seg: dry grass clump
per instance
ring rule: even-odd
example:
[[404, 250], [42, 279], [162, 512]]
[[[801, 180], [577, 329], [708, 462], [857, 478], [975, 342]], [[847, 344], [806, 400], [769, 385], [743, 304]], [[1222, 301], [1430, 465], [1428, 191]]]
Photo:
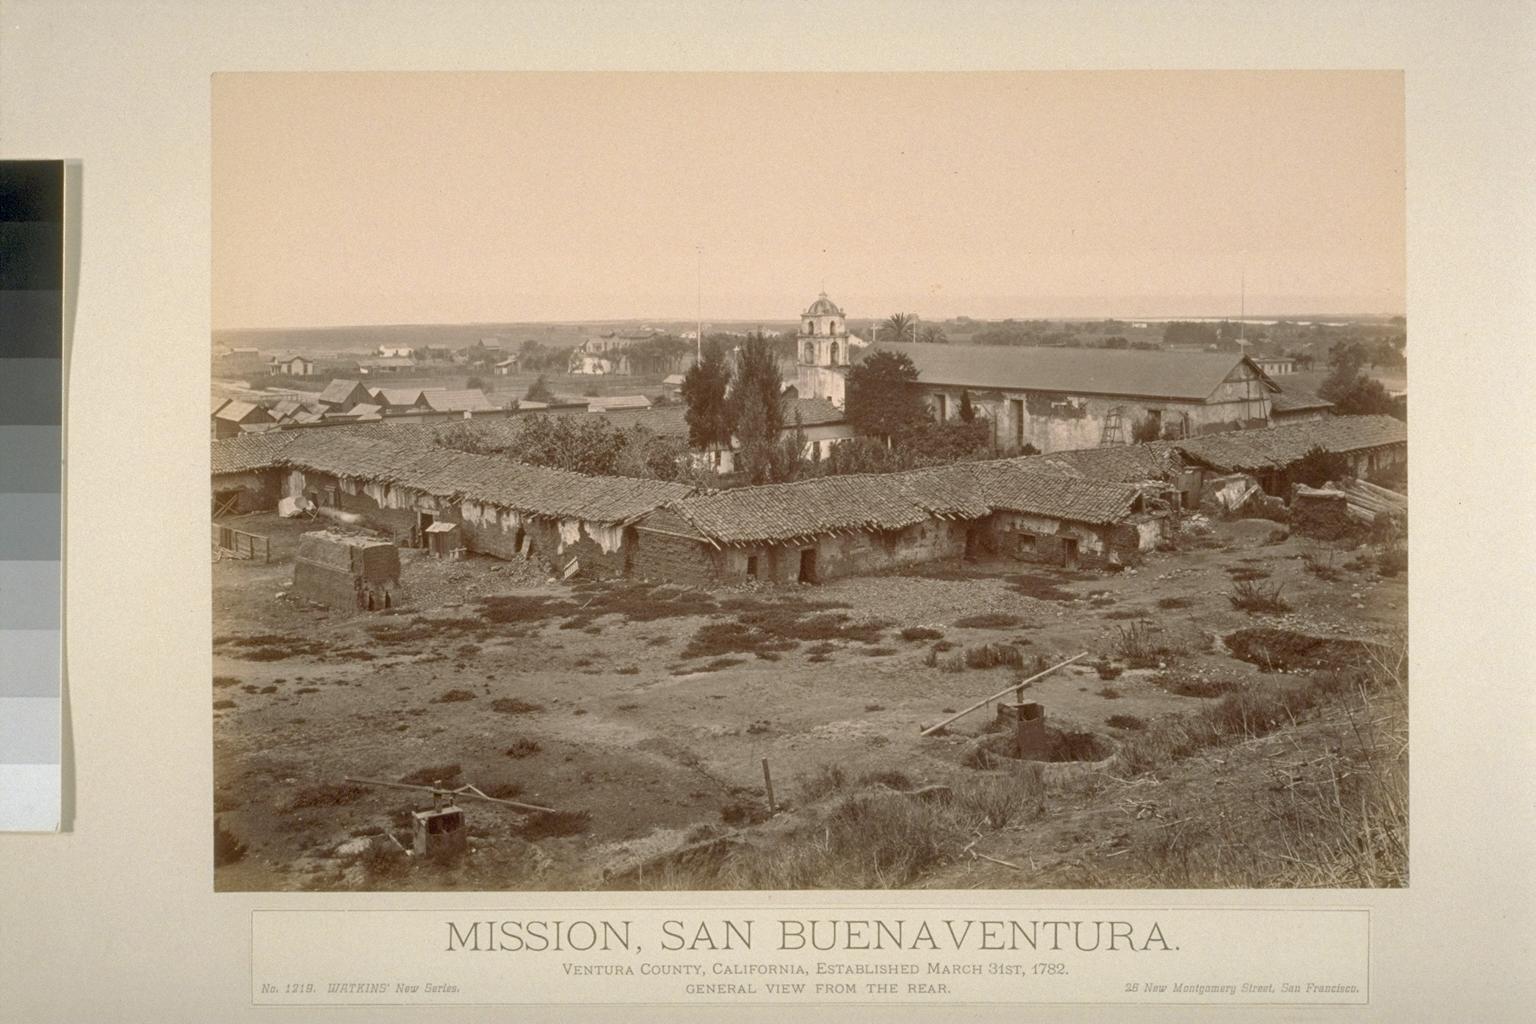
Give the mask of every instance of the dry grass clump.
[[1165, 597], [1157, 600], [1156, 604], [1159, 609], [1170, 610], [1181, 609], [1191, 607], [1194, 603], [1193, 598], [1181, 597]]
[[1145, 620], [1132, 623], [1129, 627], [1117, 627], [1117, 637], [1115, 643], [1115, 652], [1119, 660], [1132, 668], [1166, 667], [1187, 652], [1182, 646], [1169, 642], [1158, 627], [1150, 621]]
[[1252, 614], [1265, 613], [1280, 614], [1290, 611], [1292, 607], [1280, 596], [1284, 584], [1277, 584], [1271, 588], [1266, 588], [1251, 580], [1244, 580], [1236, 583], [1233, 590], [1228, 596], [1233, 608]]
[[527, 737], [520, 737], [504, 750], [504, 756], [515, 759], [521, 759], [533, 756], [541, 752], [542, 746], [538, 742]]
[[942, 631], [931, 627], [921, 626], [914, 626], [902, 629], [899, 634], [903, 640], [912, 641], [941, 640], [944, 635]]
[[520, 715], [540, 712], [544, 710], [543, 705], [512, 697], [514, 698], [499, 698], [493, 701], [491, 705], [492, 710], [500, 713], [512, 715]]
[[470, 701], [476, 699], [476, 695], [469, 691], [461, 689], [450, 689], [432, 700], [432, 703], [452, 703]]
[[1019, 616], [1010, 614], [993, 612], [972, 615], [956, 620], [953, 626], [961, 628], [998, 629], [1013, 628], [1023, 625], [1025, 620]]
[[847, 782], [846, 774], [842, 766], [832, 763], [823, 763], [797, 779], [797, 789], [801, 802], [807, 804], [818, 802], [833, 793], [842, 790]]
[[1148, 726], [1144, 719], [1134, 715], [1117, 714], [1106, 718], [1106, 724], [1112, 728], [1125, 730], [1138, 731], [1143, 730]]
[[978, 830], [1028, 820], [1043, 813], [1045, 796], [1043, 777], [1037, 769], [965, 780], [946, 792], [924, 800], [881, 785], [841, 796], [801, 828], [768, 846], [742, 842], [708, 856], [692, 854], [631, 880], [647, 889], [750, 889], [767, 890], [829, 888], [866, 889], [908, 887], [940, 865], [963, 858]]
[[967, 647], [958, 653], [944, 657], [940, 656], [940, 644], [935, 644], [928, 652], [924, 660], [925, 665], [948, 672], [958, 673], [968, 669], [986, 669], [1003, 666], [1022, 670], [1025, 659], [1021, 648], [1013, 643], [988, 643], [982, 645]]

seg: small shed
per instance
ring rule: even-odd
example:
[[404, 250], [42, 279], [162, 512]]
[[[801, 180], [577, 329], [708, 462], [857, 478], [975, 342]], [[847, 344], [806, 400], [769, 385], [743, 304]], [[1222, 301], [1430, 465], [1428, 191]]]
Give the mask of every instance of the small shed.
[[425, 533], [428, 549], [432, 555], [439, 558], [456, 559], [461, 557], [465, 546], [461, 529], [457, 523], [437, 520], [426, 528]]
[[380, 539], [325, 530], [307, 533], [301, 537], [294, 569], [294, 592], [298, 596], [338, 610], [380, 610], [398, 605], [401, 599], [399, 551], [394, 543]]

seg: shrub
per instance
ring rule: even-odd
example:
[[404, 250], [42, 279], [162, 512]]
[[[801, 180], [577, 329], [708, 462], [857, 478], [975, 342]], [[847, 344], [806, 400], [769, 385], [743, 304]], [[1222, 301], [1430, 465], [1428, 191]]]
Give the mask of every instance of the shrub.
[[1183, 597], [1166, 597], [1158, 599], [1156, 603], [1158, 608], [1166, 610], [1170, 610], [1186, 608], [1190, 607], [1194, 603], [1192, 599]]
[[1123, 668], [1114, 665], [1106, 659], [1101, 658], [1096, 662], [1093, 665], [1099, 677], [1103, 680], [1109, 681], [1117, 678], [1123, 674]]
[[1138, 621], [1127, 627], [1117, 627], [1116, 652], [1120, 660], [1132, 668], [1162, 667], [1173, 662], [1184, 653], [1183, 648], [1171, 644], [1162, 638], [1160, 630], [1149, 621]]
[[1384, 577], [1394, 577], [1407, 571], [1407, 551], [1403, 548], [1391, 548], [1381, 551], [1376, 557], [1376, 567], [1378, 574]]
[[967, 667], [975, 669], [984, 669], [1002, 666], [1022, 668], [1024, 660], [1023, 652], [1014, 644], [998, 643], [990, 643], [975, 647], [967, 647], [964, 652], [964, 662]]
[[1106, 724], [1113, 728], [1134, 731], [1145, 730], [1146, 722], [1139, 717], [1132, 715], [1118, 714], [1110, 716], [1106, 719]]
[[1019, 616], [996, 612], [985, 613], [964, 617], [955, 621], [954, 626], [962, 628], [997, 629], [1011, 628], [1023, 625], [1025, 621]]
[[914, 784], [906, 774], [895, 770], [880, 771], [865, 773], [858, 781], [860, 786], [883, 786], [900, 791], [912, 790]]
[[554, 838], [581, 834], [590, 827], [590, 811], [551, 811], [549, 812], [536, 812], [528, 816], [517, 830], [523, 838], [531, 841], [543, 838]]
[[1251, 614], [1260, 613], [1280, 614], [1291, 610], [1291, 606], [1281, 597], [1282, 583], [1267, 590], [1252, 580], [1244, 580], [1236, 583], [1233, 590], [1229, 595], [1229, 599], [1234, 608]]
[[525, 737], [519, 737], [504, 752], [505, 756], [515, 759], [523, 759], [539, 753], [542, 749], [541, 745], [536, 741]]
[[739, 800], [723, 805], [720, 809], [720, 816], [723, 823], [735, 827], [745, 826], [759, 823], [768, 819], [769, 815], [765, 807], [753, 802]]
[[903, 640], [912, 641], [940, 640], [944, 637], [942, 631], [930, 627], [914, 626], [901, 630], [900, 635]]
[[832, 793], [843, 789], [846, 784], [846, 774], [841, 766], [833, 763], [822, 763], [809, 774], [799, 777], [797, 786], [802, 802], [809, 804], [819, 801]]
[[519, 715], [539, 712], [544, 710], [543, 705], [526, 701], [519, 698], [499, 698], [491, 703], [492, 710], [500, 713], [512, 715]]
[[500, 782], [488, 785], [481, 790], [485, 795], [493, 798], [514, 800], [523, 792], [524, 788], [521, 784], [514, 782]]

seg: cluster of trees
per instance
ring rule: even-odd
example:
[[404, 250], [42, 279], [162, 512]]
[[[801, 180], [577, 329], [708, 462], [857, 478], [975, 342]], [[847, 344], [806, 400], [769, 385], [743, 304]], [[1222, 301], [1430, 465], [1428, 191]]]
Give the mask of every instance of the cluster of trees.
[[730, 448], [734, 440], [740, 445], [735, 457], [736, 471], [750, 483], [774, 482], [792, 475], [791, 465], [799, 460], [798, 439], [784, 439], [785, 418], [779, 358], [774, 342], [760, 333], [751, 334], [735, 351], [734, 361], [718, 338], [711, 338], [703, 345], [702, 358], [686, 373], [681, 390], [690, 445], [695, 449]]
[[1385, 414], [1405, 418], [1405, 412], [1401, 404], [1392, 398], [1380, 382], [1366, 375], [1362, 370], [1366, 365], [1378, 365], [1371, 362], [1371, 349], [1359, 342], [1339, 342], [1332, 347], [1329, 354], [1330, 373], [1318, 390], [1319, 396], [1334, 404], [1336, 413], [1346, 415]]
[[433, 434], [437, 445], [476, 454], [505, 454], [519, 462], [592, 475], [624, 476], [666, 480], [686, 479], [693, 474], [687, 447], [680, 439], [661, 436], [639, 425], [623, 430], [600, 416], [578, 415], [552, 416], [534, 415], [519, 419], [516, 430], [508, 439], [494, 438], [472, 422], [457, 423], [438, 428]]
[[934, 323], [922, 324], [915, 314], [900, 312], [891, 315], [881, 322], [874, 325], [874, 330], [877, 340], [888, 343], [897, 342], [913, 342], [933, 344], [944, 344], [949, 342], [945, 329], [941, 324]]

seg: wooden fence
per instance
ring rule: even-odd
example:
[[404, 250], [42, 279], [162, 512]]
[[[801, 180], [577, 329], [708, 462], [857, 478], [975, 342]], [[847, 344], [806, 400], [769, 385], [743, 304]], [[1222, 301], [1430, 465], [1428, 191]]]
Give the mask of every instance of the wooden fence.
[[254, 560], [258, 558], [264, 562], [270, 561], [270, 542], [269, 538], [238, 529], [215, 521], [212, 525], [213, 543], [217, 554], [221, 557], [230, 557]]

